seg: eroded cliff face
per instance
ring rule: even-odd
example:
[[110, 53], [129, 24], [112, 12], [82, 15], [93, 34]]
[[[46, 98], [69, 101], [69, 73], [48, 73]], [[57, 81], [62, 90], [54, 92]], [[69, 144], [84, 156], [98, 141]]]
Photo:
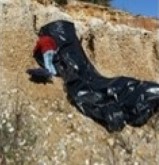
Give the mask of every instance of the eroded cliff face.
[[112, 9], [105, 8], [92, 5], [78, 4], [81, 6], [68, 5], [63, 8], [54, 6], [49, 4], [44, 5], [35, 1], [16, 1], [6, 0], [0, 2], [0, 63], [1, 69], [0, 102], [1, 106], [0, 111], [0, 164], [18, 164], [49, 165], [56, 164], [76, 165], [135, 164], [158, 164], [159, 143], [158, 116], [154, 116], [145, 126], [138, 128], [127, 127], [120, 133], [109, 134], [106, 129], [82, 115], [73, 107], [69, 103], [63, 88], [63, 81], [59, 78], [55, 78], [53, 84], [34, 84], [28, 80], [28, 76], [25, 72], [27, 68], [37, 67], [32, 58], [32, 50], [35, 44], [37, 38], [35, 30], [40, 28], [44, 24], [53, 20], [63, 19], [71, 21], [75, 23], [77, 34], [88, 56], [99, 72], [107, 77], [117, 76], [122, 75], [134, 77], [143, 80], [151, 80], [159, 82], [159, 60], [159, 35], [157, 29], [158, 21], [153, 19], [143, 18], [147, 23], [132, 24], [130, 20], [128, 27], [128, 20], [125, 25], [122, 17], [128, 18], [139, 19], [126, 13], [119, 12]]

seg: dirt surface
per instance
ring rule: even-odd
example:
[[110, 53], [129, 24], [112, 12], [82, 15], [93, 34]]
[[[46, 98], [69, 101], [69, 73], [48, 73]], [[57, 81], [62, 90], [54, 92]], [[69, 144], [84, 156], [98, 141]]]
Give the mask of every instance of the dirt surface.
[[98, 18], [102, 19], [102, 20], [111, 22], [114, 24], [123, 24], [127, 25], [131, 27], [139, 27], [144, 28], [148, 30], [156, 30], [159, 26], [159, 25], [158, 21], [154, 18], [150, 18], [139, 15], [134, 16], [130, 13], [115, 9], [111, 7], [105, 7], [94, 4], [84, 3], [78, 3], [78, 0], [76, 3], [72, 3], [65, 6], [64, 8], [66, 12], [70, 14], [73, 18], [78, 19], [76, 18], [83, 20], [89, 20], [92, 16]]
[[[26, 69], [36, 67], [37, 66], [32, 57], [32, 50], [35, 44], [37, 38], [33, 26], [35, 14], [39, 23], [48, 22], [52, 17], [50, 11], [56, 11], [52, 5], [51, 9], [35, 2], [25, 1], [14, 3], [8, 1], [5, 5], [0, 3], [3, 10], [1, 14], [2, 21], [0, 21], [1, 33], [0, 41], [1, 45], [0, 50], [1, 81], [0, 90], [0, 102], [1, 106], [0, 111], [0, 164], [5, 165], [96, 165], [159, 165], [159, 138], [158, 115], [154, 116], [147, 124], [140, 128], [134, 128], [127, 126], [122, 132], [114, 133], [108, 133], [106, 129], [79, 113], [69, 102], [63, 86], [63, 81], [59, 78], [53, 78], [53, 84], [37, 84], [30, 82], [26, 73]], [[111, 77], [112, 76], [123, 75], [132, 76], [141, 79], [158, 81], [158, 59], [157, 48], [158, 42], [155, 31], [149, 31], [132, 27], [131, 28], [106, 22], [98, 24], [99, 20], [94, 20], [94, 15], [92, 16], [93, 20], [93, 24], [88, 20], [82, 20], [73, 12], [71, 16], [71, 9], [68, 18], [79, 24], [77, 30], [80, 34], [82, 44], [88, 56], [92, 62], [103, 75]], [[60, 9], [59, 18], [66, 16], [65, 9]]]

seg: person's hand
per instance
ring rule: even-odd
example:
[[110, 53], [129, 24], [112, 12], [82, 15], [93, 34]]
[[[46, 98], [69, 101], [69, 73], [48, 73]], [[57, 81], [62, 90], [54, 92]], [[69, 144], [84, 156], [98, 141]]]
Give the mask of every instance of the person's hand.
[[35, 69], [27, 69], [26, 74], [27, 72], [30, 76], [30, 81], [32, 81], [36, 83], [44, 83], [44, 84], [48, 83], [52, 83], [53, 82], [52, 79], [52, 74], [46, 69], [41, 68], [37, 68]]

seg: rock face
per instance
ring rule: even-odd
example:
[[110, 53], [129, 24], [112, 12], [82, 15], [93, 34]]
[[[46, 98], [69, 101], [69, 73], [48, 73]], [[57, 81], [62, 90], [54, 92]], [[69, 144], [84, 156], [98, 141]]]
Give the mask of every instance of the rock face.
[[[75, 108], [71, 106], [66, 97], [63, 87], [63, 83], [61, 79], [55, 78], [53, 84], [35, 84], [29, 81], [25, 72], [27, 68], [37, 67], [32, 58], [32, 50], [37, 37], [35, 32], [44, 24], [50, 21], [61, 19], [69, 20], [75, 23], [77, 33], [88, 56], [92, 62], [103, 75], [111, 77], [121, 75], [132, 76], [140, 79], [159, 81], [159, 60], [159, 39], [158, 31], [153, 28], [153, 30], [130, 26], [105, 20], [90, 14], [88, 19], [88, 14], [81, 12], [81, 16], [73, 11], [73, 6], [69, 12], [67, 7], [61, 9], [51, 5], [44, 6], [36, 1], [23, 0], [19, 1], [7, 0], [5, 1], [0, 1], [0, 64], [1, 70], [0, 79], [1, 83], [0, 90], [0, 102], [1, 106], [0, 111], [0, 164], [9, 164], [56, 165], [99, 165], [132, 164], [136, 165], [143, 164], [159, 165], [158, 148], [159, 133], [158, 122], [158, 115], [154, 116], [145, 126], [138, 128], [126, 127], [122, 132], [110, 134], [101, 126], [77, 112]], [[94, 8], [90, 5], [92, 12]]]
[[[116, 25], [112, 26], [109, 22], [104, 25], [97, 30], [93, 28], [87, 38], [90, 40], [90, 36], [93, 36], [92, 47], [92, 52], [94, 55], [93, 59], [99, 69], [103, 74], [113, 76], [122, 75], [131, 76], [135, 77], [139, 79], [154, 80], [158, 77], [158, 72], [156, 72], [158, 65], [156, 59], [156, 54], [154, 50], [155, 44], [156, 43], [155, 36], [152, 32], [141, 29], [137, 29], [128, 27], [124, 25]], [[158, 48], [155, 49], [158, 50]]]

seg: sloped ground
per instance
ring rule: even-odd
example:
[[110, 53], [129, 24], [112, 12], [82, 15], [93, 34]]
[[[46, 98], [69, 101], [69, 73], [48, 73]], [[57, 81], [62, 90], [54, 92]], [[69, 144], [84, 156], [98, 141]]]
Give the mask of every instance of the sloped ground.
[[83, 3], [76, 1], [76, 3], [71, 3], [64, 7], [64, 8], [68, 14], [69, 13], [73, 18], [78, 19], [76, 18], [83, 20], [88, 20], [93, 16], [97, 18], [99, 18], [105, 21], [109, 21], [113, 23], [114, 24], [124, 24], [133, 27], [140, 27], [144, 28], [148, 30], [156, 30], [159, 26], [159, 24], [157, 20], [153, 18], [150, 18], [138, 15], [137, 16], [133, 16], [133, 15], [127, 12], [124, 12], [120, 10], [114, 9], [110, 7], [105, 7], [94, 4]]
[[32, 165], [83, 165], [132, 165], [155, 165], [159, 164], [159, 138], [158, 115], [154, 116], [145, 126], [138, 128], [126, 127], [122, 132], [110, 134], [101, 126], [79, 113], [75, 108], [71, 106], [66, 97], [63, 87], [63, 81], [59, 78], [55, 78], [52, 84], [35, 84], [29, 81], [25, 72], [27, 68], [30, 68], [36, 65], [32, 58], [32, 50], [36, 40], [36, 36], [33, 27], [35, 14], [36, 16], [36, 26], [38, 27], [49, 20], [62, 18], [75, 21], [78, 33], [81, 39], [84, 48], [90, 58], [100, 72], [106, 76], [126, 75], [146, 80], [153, 80], [158, 81], [158, 59], [157, 61], [158, 53], [157, 32], [153, 32], [139, 29], [131, 28], [121, 25], [113, 25], [107, 22], [103, 22], [97, 18], [81, 21], [78, 16], [74, 18], [56, 8], [50, 6], [45, 7], [36, 3], [31, 3], [28, 1], [22, 1], [17, 3], [13, 3], [8, 1], [8, 3], [0, 3], [2, 9], [0, 24], [1, 30], [0, 41], [1, 45], [0, 50], [1, 71], [0, 102], [1, 106], [0, 111], [0, 164], [5, 165], [31, 164]]

